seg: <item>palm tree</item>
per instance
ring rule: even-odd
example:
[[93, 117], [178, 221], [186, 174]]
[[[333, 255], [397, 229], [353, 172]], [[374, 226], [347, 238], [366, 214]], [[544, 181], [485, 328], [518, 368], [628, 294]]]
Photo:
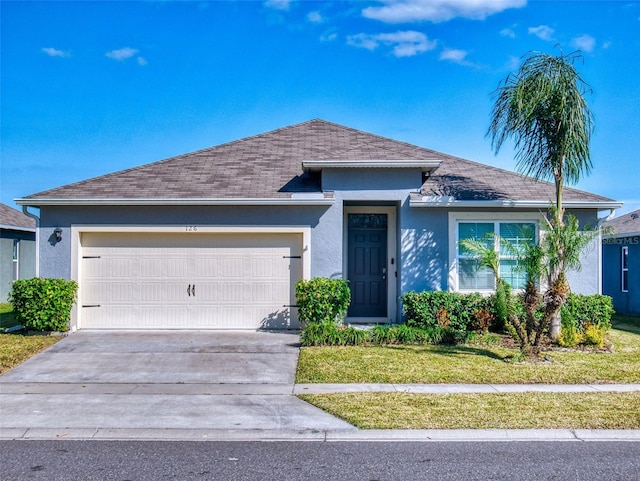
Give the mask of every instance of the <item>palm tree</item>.
[[491, 136], [493, 149], [497, 155], [505, 140], [510, 138], [514, 141], [516, 153], [516, 167], [521, 173], [543, 180], [554, 180], [555, 184], [557, 214], [556, 223], [563, 224], [562, 192], [564, 184], [575, 184], [583, 174], [588, 175], [592, 166], [589, 147], [593, 124], [593, 118], [583, 96], [588, 87], [574, 67], [575, 60], [582, 57], [577, 53], [555, 57], [542, 53], [530, 53], [516, 73], [508, 75], [496, 91], [490, 126], [487, 135]]
[[589, 175], [592, 166], [589, 147], [594, 120], [583, 96], [588, 87], [574, 67], [575, 60], [581, 57], [576, 53], [554, 57], [543, 53], [530, 53], [516, 73], [508, 75], [496, 91], [490, 126], [486, 135], [491, 136], [493, 150], [498, 153], [505, 140], [512, 139], [515, 144], [516, 168], [522, 173], [539, 179], [555, 181], [556, 204], [551, 211], [550, 231], [559, 230], [548, 239], [556, 245], [548, 246], [558, 261], [548, 272], [548, 288], [545, 294], [546, 308], [553, 311], [546, 314], [551, 318], [550, 335], [553, 340], [557, 339], [560, 327], [559, 313], [568, 293], [566, 281], [566, 270], [574, 264], [562, 260], [571, 254], [563, 244], [564, 212], [562, 197], [564, 183], [575, 184], [582, 175]]

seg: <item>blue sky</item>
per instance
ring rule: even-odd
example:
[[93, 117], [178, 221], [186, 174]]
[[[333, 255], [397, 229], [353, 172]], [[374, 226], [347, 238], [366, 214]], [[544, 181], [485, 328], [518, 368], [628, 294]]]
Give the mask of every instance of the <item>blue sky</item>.
[[272, 0], [215, 2], [196, 1], [96, 2], [1, 2], [0, 202], [14, 206], [13, 199], [54, 187], [203, 148], [315, 118], [320, 118], [514, 171], [513, 152], [508, 144], [496, 157], [486, 136], [494, 89], [507, 74], [517, 68], [521, 56], [532, 50], [556, 54], [582, 50], [583, 60], [576, 65], [593, 90], [586, 97], [596, 119], [591, 151], [594, 168], [576, 187], [626, 202], [619, 214], [640, 208], [640, 1], [429, 0], [343, 1], [330, 2]]

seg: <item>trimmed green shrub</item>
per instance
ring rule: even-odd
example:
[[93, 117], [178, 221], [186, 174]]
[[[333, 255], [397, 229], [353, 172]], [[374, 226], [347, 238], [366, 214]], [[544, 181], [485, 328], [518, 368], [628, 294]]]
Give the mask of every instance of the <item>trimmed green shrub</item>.
[[351, 346], [363, 344], [369, 337], [370, 332], [349, 327], [338, 326], [335, 322], [328, 321], [318, 323], [314, 322], [307, 323], [303, 328], [301, 334], [301, 342], [303, 346]]
[[[423, 292], [408, 292], [402, 296], [403, 310], [407, 318], [407, 326], [423, 329], [431, 329], [439, 327], [452, 332], [444, 336], [459, 339], [463, 336], [459, 333], [473, 330], [475, 325], [484, 324], [487, 320], [486, 313], [491, 311], [491, 300], [478, 293], [463, 294], [445, 291], [427, 291]], [[474, 313], [482, 315], [483, 319], [479, 320], [475, 318]]]
[[76, 282], [63, 279], [34, 278], [26, 280], [18, 280], [13, 282], [11, 291], [9, 295], [9, 300], [13, 306], [15, 319], [29, 329], [40, 331], [68, 331], [71, 310], [76, 298], [78, 286]]
[[310, 323], [322, 323], [327, 322], [340, 323], [346, 314], [350, 301], [350, 292], [347, 281], [342, 279], [331, 279], [318, 277], [310, 280], [302, 280], [297, 283], [295, 288], [298, 308], [298, 318], [303, 327]]
[[562, 326], [572, 326], [583, 333], [587, 325], [597, 325], [606, 332], [611, 328], [611, 317], [614, 312], [613, 305], [611, 297], [603, 295], [589, 295], [569, 294], [566, 302], [561, 311], [561, 316]]

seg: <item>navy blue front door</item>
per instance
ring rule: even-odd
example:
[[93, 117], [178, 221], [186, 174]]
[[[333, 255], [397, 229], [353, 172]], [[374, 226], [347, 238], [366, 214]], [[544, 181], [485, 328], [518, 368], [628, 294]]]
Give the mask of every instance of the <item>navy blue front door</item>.
[[351, 302], [348, 312], [348, 317], [387, 317], [387, 214], [348, 214], [348, 278], [351, 291]]

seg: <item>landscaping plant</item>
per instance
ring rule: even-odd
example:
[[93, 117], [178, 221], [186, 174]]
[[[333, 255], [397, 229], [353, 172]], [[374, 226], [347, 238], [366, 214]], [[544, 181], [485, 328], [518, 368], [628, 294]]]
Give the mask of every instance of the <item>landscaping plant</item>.
[[63, 279], [35, 278], [31, 279], [14, 281], [9, 296], [9, 300], [13, 306], [14, 315], [17, 321], [29, 329], [39, 331], [56, 331], [63, 332], [69, 330], [69, 325], [71, 310], [76, 298], [78, 286], [76, 282]]
[[347, 281], [342, 279], [330, 279], [321, 277], [317, 277], [309, 280], [302, 280], [297, 283], [295, 288], [298, 308], [298, 318], [303, 327], [311, 323], [321, 323], [326, 322], [340, 324], [347, 312], [348, 307], [350, 303], [350, 292]]

